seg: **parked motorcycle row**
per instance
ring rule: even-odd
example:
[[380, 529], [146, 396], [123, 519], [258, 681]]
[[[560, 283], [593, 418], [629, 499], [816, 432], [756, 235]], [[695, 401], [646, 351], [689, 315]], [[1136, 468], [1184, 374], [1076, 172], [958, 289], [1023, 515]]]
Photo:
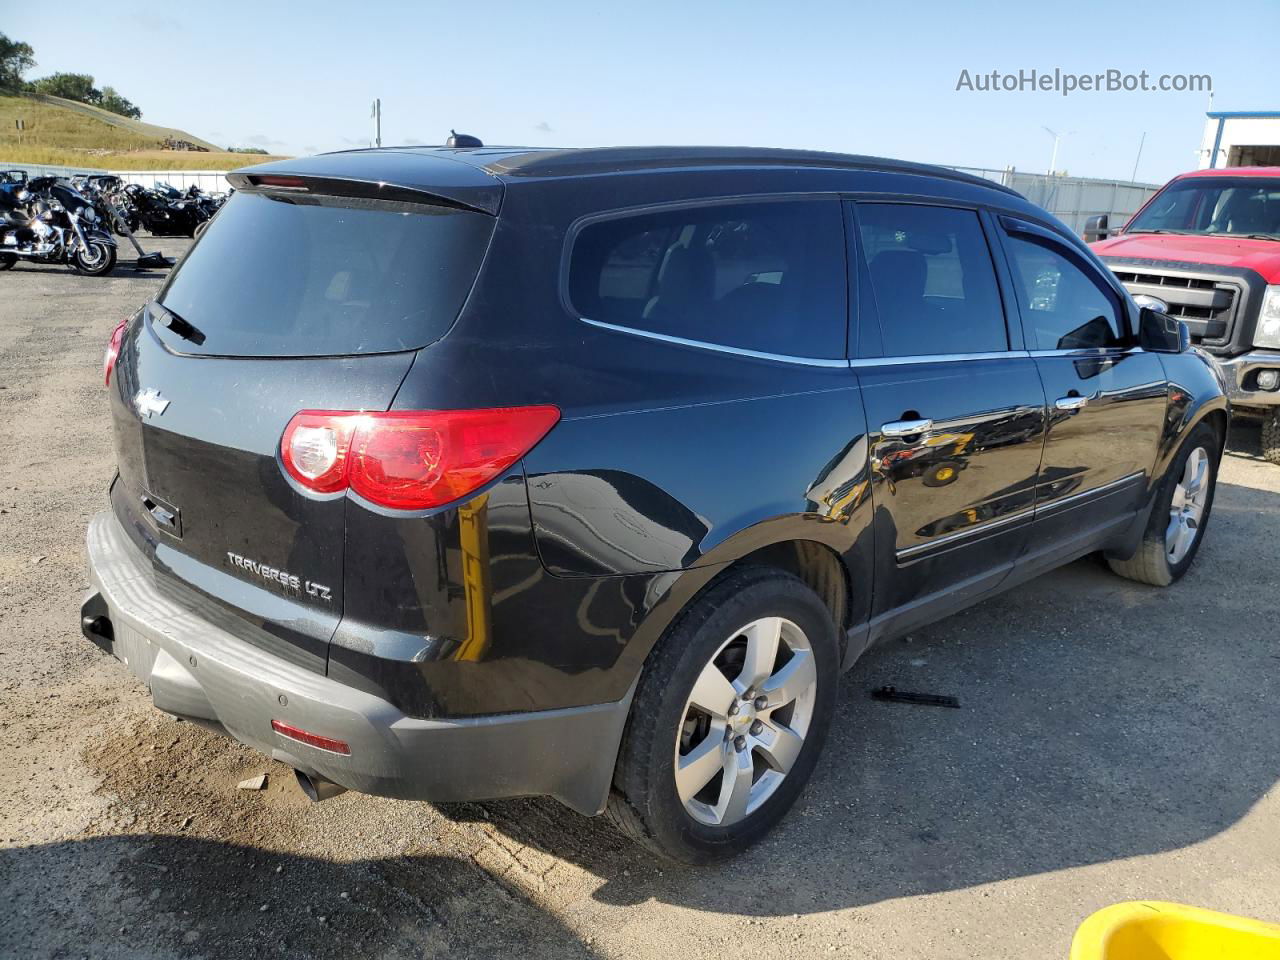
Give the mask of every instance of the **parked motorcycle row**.
[[126, 182], [113, 175], [78, 176], [69, 179], [49, 176], [30, 178], [22, 171], [0, 172], [0, 270], [11, 269], [18, 260], [66, 265], [80, 273], [97, 277], [112, 271], [117, 261], [117, 236], [127, 237], [138, 250], [138, 266], [166, 266], [173, 262], [158, 254], [145, 255], [133, 235], [142, 228], [154, 236], [197, 237], [226, 200], [226, 194], [207, 194], [194, 185], [184, 192], [162, 182], [150, 188]]
[[175, 236], [194, 237], [199, 233], [201, 225], [208, 222], [225, 201], [227, 194], [207, 194], [194, 184], [184, 192], [162, 181], [150, 188], [134, 183], [125, 183], [119, 177], [111, 175], [94, 175], [74, 178], [73, 184], [100, 207], [100, 213], [116, 213], [112, 220], [118, 234], [125, 236], [124, 226], [135, 233], [140, 227], [155, 236]]

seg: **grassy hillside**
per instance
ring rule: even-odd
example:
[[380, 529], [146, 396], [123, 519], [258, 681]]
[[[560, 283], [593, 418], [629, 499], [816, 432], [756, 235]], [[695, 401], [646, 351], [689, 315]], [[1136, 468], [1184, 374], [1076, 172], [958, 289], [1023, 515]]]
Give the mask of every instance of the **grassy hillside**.
[[[160, 170], [169, 169], [198, 169], [221, 170], [273, 159], [265, 156], [225, 153], [209, 143], [181, 130], [161, 127], [119, 116], [92, 106], [49, 96], [0, 97], [0, 161], [54, 164], [112, 169]], [[161, 148], [165, 138], [185, 140], [211, 148], [210, 152], [170, 151]], [[25, 124], [20, 147], [14, 121], [21, 117]]]

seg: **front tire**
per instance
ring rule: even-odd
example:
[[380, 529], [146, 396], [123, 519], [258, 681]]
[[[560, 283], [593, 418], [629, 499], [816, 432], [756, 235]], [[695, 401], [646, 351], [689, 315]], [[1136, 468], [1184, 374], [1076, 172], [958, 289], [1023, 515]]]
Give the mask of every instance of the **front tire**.
[[1141, 544], [1132, 557], [1126, 560], [1107, 559], [1112, 571], [1128, 579], [1156, 586], [1166, 586], [1181, 578], [1189, 569], [1201, 544], [1213, 504], [1221, 446], [1220, 436], [1209, 424], [1201, 423], [1190, 432], [1167, 471], [1159, 489]]
[[1263, 421], [1261, 429], [1261, 453], [1264, 459], [1274, 464], [1280, 465], [1280, 408], [1273, 408]]
[[837, 629], [823, 601], [797, 577], [769, 567], [737, 570], [711, 588], [670, 629], [646, 667], [635, 696], [619, 756], [608, 814], [621, 830], [663, 857], [691, 864], [710, 863], [737, 855], [769, 831], [790, 809], [813, 771], [833, 713], [839, 669]]
[[11, 269], [16, 263], [18, 259], [16, 256], [10, 253], [0, 253], [0, 271]]
[[117, 257], [117, 252], [114, 245], [95, 240], [89, 242], [88, 249], [78, 248], [72, 256], [72, 266], [79, 273], [90, 276], [101, 276], [109, 273], [114, 268]]

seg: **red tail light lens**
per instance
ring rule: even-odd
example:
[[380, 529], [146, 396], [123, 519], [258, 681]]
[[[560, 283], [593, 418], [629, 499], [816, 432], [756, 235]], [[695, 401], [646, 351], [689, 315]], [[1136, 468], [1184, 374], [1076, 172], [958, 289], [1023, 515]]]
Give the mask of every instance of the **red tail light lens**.
[[118, 359], [124, 333], [128, 318], [117, 323], [111, 334], [108, 345], [105, 352], [103, 364], [104, 385], [109, 386], [111, 377]]
[[415, 510], [437, 507], [466, 496], [496, 478], [537, 444], [557, 422], [561, 413], [553, 405], [458, 411], [359, 413], [335, 411], [302, 411], [291, 420], [282, 438], [282, 460], [288, 473], [303, 487], [320, 494], [350, 489], [375, 504], [394, 509]]
[[284, 737], [327, 751], [343, 755], [351, 755], [350, 747], [346, 742], [307, 731], [273, 718], [271, 725], [274, 731]]

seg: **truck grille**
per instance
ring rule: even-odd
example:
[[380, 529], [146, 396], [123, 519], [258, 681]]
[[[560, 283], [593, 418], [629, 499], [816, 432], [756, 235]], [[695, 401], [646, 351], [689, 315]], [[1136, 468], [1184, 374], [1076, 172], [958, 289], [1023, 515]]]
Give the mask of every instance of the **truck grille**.
[[1206, 277], [1189, 276], [1183, 273], [1165, 273], [1114, 266], [1112, 270], [1132, 295], [1144, 294], [1155, 297], [1168, 304], [1170, 315], [1183, 320], [1187, 325], [1193, 342], [1211, 347], [1225, 344], [1229, 340], [1234, 325], [1237, 305], [1240, 298], [1240, 288], [1233, 283]]

